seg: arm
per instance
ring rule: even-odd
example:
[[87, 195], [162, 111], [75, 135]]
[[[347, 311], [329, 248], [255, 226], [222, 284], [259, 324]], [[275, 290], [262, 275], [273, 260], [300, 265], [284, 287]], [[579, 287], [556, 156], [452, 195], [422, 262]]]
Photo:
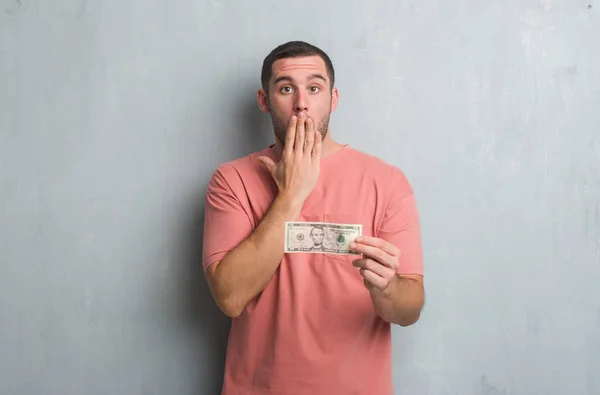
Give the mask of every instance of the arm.
[[417, 322], [420, 317], [421, 310], [424, 304], [424, 294], [423, 277], [419, 275], [397, 275], [396, 273], [385, 290], [381, 291], [377, 289], [370, 290], [372, 301], [377, 314], [385, 321], [403, 326], [410, 326]]
[[375, 311], [385, 321], [403, 326], [408, 326], [417, 322], [424, 304], [423, 264], [419, 218], [414, 195], [410, 186], [402, 173], [395, 169], [390, 179], [393, 186], [390, 192], [391, 199], [375, 237], [362, 236], [357, 239], [354, 248], [363, 254], [363, 259], [354, 260], [354, 266], [359, 267], [367, 289], [369, 290]]
[[410, 326], [418, 321], [424, 302], [424, 293], [423, 276], [419, 274], [411, 275], [407, 274], [403, 275], [398, 274], [400, 252], [398, 248], [383, 239], [365, 236], [360, 236], [352, 246], [355, 250], [364, 254], [365, 258], [355, 260], [353, 265], [360, 268], [360, 272], [364, 279], [365, 287], [369, 290], [375, 311], [385, 321], [403, 326]]
[[219, 308], [228, 316], [235, 317], [239, 315], [248, 303], [265, 288], [280, 263], [284, 253], [284, 227], [286, 221], [292, 221], [299, 215], [302, 204], [279, 194], [267, 213], [254, 232], [226, 255], [221, 261], [217, 261], [208, 268], [206, 274], [210, 289]]
[[[276, 164], [268, 157], [258, 157], [270, 173], [277, 185], [279, 192], [271, 206], [254, 231], [251, 230], [247, 217], [234, 193], [223, 176], [215, 175], [211, 181], [207, 197], [203, 256], [207, 281], [216, 303], [225, 314], [231, 317], [237, 317], [253, 299], [266, 287], [281, 261], [284, 251], [285, 222], [294, 220], [299, 216], [303, 203], [315, 186], [319, 175], [321, 151], [321, 134], [313, 129], [313, 122], [309, 119], [292, 117], [287, 131], [285, 144], [280, 161]], [[223, 235], [224, 231], [231, 234]]]

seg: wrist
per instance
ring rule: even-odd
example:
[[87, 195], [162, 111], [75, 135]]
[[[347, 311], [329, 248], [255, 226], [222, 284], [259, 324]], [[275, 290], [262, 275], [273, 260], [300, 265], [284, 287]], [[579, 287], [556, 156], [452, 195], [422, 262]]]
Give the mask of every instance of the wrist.
[[279, 192], [276, 198], [276, 200], [282, 207], [285, 211], [291, 213], [295, 216], [299, 215], [305, 199], [300, 199], [287, 193], [283, 192]]

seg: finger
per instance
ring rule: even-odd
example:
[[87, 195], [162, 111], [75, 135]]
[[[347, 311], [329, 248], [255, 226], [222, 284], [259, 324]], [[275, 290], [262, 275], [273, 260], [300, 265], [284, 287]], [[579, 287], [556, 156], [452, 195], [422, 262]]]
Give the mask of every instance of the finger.
[[310, 157], [312, 154], [315, 139], [314, 130], [314, 124], [311, 118], [307, 120], [305, 137], [304, 150], [304, 155]]
[[396, 257], [391, 255], [379, 248], [368, 245], [357, 243], [351, 243], [351, 248], [356, 251], [361, 253], [369, 258], [373, 259], [382, 264], [391, 268], [396, 269], [398, 265]]
[[352, 263], [353, 266], [359, 268], [363, 268], [365, 263], [365, 259], [355, 259], [357, 260], [353, 260]]
[[387, 283], [385, 279], [371, 271], [365, 269], [361, 269], [360, 272], [361, 275], [371, 286], [381, 290], [385, 288]]
[[295, 152], [298, 154], [302, 154], [305, 135], [305, 123], [306, 119], [304, 115], [303, 115], [299, 117], [298, 122], [296, 126], [295, 147]]
[[366, 270], [370, 271], [384, 278], [389, 278], [395, 275], [395, 270], [387, 266], [383, 265], [376, 261], [369, 259], [360, 259], [353, 262], [353, 266], [360, 267], [362, 271]]
[[293, 151], [296, 132], [296, 127], [298, 120], [296, 116], [292, 116], [288, 125], [286, 136], [284, 151], [284, 155], [290, 156]]
[[383, 239], [374, 237], [361, 235], [354, 241], [358, 244], [361, 244], [376, 247], [384, 251], [389, 255], [399, 257], [400, 255], [400, 250], [394, 245], [390, 243]]
[[262, 156], [257, 159], [266, 167], [266, 168], [268, 171], [272, 173], [272, 171], [275, 166], [275, 164], [271, 158], [263, 156]]
[[321, 133], [317, 130], [314, 131], [315, 138], [313, 147], [312, 152], [312, 158], [315, 159], [319, 159], [321, 155], [322, 141], [322, 137]]

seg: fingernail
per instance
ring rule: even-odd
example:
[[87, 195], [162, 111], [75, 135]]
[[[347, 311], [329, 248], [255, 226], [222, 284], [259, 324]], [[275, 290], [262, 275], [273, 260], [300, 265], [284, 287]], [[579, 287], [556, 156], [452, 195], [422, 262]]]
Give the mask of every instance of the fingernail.
[[356, 240], [357, 242], [361, 242], [363, 240], [362, 237], [357, 237]]
[[353, 248], [353, 250], [356, 246], [357, 245], [353, 242], [350, 243], [350, 248]]

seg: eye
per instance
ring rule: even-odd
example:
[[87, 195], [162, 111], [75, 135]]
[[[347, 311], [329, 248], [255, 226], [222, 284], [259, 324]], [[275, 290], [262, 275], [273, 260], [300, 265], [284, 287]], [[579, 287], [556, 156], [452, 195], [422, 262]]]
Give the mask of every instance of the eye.
[[320, 88], [317, 86], [313, 86], [310, 88], [313, 93], [314, 93], [318, 92]]
[[289, 86], [284, 86], [280, 88], [280, 92], [285, 93], [290, 93], [292, 90], [293, 89]]

